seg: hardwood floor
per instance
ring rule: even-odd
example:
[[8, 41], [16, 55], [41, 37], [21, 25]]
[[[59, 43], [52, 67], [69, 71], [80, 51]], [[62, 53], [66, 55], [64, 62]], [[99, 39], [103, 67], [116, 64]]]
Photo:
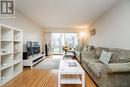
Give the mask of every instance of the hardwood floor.
[[[57, 76], [58, 70], [50, 70], [36, 69], [32, 69], [26, 68], [21, 74], [6, 84], [1, 87], [57, 87], [57, 82], [58, 84], [57, 80]], [[96, 87], [96, 86], [89, 76], [86, 74], [86, 87]], [[62, 87], [81, 87], [81, 85], [62, 85]]]

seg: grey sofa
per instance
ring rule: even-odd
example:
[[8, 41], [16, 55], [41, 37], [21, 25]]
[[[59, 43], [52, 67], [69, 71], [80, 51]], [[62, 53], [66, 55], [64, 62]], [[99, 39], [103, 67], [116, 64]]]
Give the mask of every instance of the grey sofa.
[[[85, 50], [83, 51], [82, 52], [82, 65], [83, 67], [86, 71], [88, 73], [98, 86], [99, 87], [130, 87], [130, 50], [126, 50], [114, 48], [107, 48], [99, 47], [87, 46]], [[103, 50], [108, 51], [113, 53], [112, 57], [109, 64], [104, 64], [99, 61], [99, 58]]]

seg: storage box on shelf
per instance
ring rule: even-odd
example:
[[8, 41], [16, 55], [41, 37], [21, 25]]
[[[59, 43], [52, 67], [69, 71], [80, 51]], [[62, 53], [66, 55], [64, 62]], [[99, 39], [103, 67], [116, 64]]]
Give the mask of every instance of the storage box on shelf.
[[23, 69], [22, 60], [22, 50], [23, 48], [22, 49], [23, 44], [22, 37], [23, 37], [22, 33], [23, 35], [22, 31], [8, 26], [2, 25], [0, 25], [0, 86], [4, 84], [16, 76], [21, 73]]

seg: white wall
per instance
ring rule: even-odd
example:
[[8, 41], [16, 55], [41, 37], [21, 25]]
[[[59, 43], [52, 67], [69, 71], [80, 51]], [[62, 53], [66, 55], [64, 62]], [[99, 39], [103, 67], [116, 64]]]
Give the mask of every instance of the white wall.
[[106, 47], [117, 48], [130, 49], [130, 0], [122, 0], [117, 4], [110, 10], [101, 17], [95, 22], [96, 35], [92, 37], [91, 38], [89, 44], [91, 44], [97, 46]]
[[[42, 51], [43, 43], [43, 29], [38, 25], [31, 20], [20, 12], [18, 11], [16, 11], [16, 18], [8, 18], [4, 19], [6, 18], [0, 19], [0, 24], [2, 24], [17, 28], [23, 30], [23, 41], [25, 45], [26, 43], [26, 41], [36, 41], [40, 42], [41, 48]], [[24, 44], [24, 51], [26, 51], [25, 46]]]

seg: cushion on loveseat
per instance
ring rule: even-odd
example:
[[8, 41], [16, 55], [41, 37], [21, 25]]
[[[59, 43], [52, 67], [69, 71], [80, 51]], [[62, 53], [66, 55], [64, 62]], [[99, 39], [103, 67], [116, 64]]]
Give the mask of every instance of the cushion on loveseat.
[[90, 51], [84, 51], [82, 54], [83, 57], [86, 58], [96, 58], [96, 50], [92, 50]]
[[92, 72], [93, 73], [99, 78], [101, 77], [101, 72], [103, 65], [102, 63], [98, 63], [90, 62], [88, 65], [88, 67]]
[[94, 58], [88, 58], [86, 59], [82, 59], [82, 62], [86, 65], [88, 65], [90, 63], [100, 63], [98, 59]]
[[117, 73], [122, 72], [130, 72], [130, 62], [126, 62], [128, 63], [114, 63], [106, 64], [104, 65], [108, 72], [110, 73], [114, 73], [119, 72]]
[[118, 48], [113, 49], [115, 48], [111, 49], [113, 48], [109, 49], [110, 52], [113, 52], [112, 59], [111, 57], [110, 63], [121, 63], [130, 62], [130, 50], [116, 49]]
[[85, 58], [87, 59], [83, 59], [82, 61], [92, 72], [93, 73], [99, 78], [100, 78], [101, 70], [103, 64], [100, 62], [99, 61], [97, 58]]

